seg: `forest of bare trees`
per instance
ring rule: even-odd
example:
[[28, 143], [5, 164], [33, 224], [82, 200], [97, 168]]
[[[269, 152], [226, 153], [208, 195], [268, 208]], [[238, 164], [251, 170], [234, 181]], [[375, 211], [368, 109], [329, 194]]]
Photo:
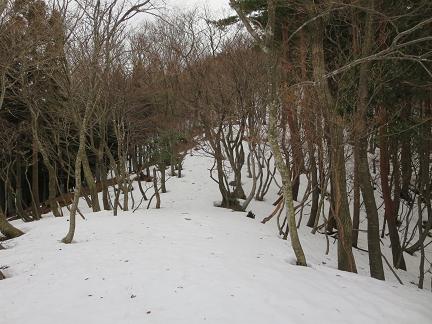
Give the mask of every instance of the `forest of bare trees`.
[[[11, 220], [37, 221], [47, 213], [71, 219], [64, 243], [73, 242], [76, 217], [84, 217], [77, 205], [82, 197], [95, 213], [101, 210], [124, 211], [164, 205], [163, 196], [169, 186], [168, 177], [182, 177], [182, 162], [188, 150], [198, 147], [215, 161], [208, 174], [220, 191], [220, 207], [247, 212], [251, 200], [264, 201], [271, 186], [278, 186], [280, 196], [262, 222], [273, 220], [280, 237], [290, 240], [298, 265], [306, 266], [308, 262], [297, 228], [307, 226], [313, 233], [337, 240], [339, 270], [357, 272], [354, 248], [368, 252], [371, 278], [385, 280], [384, 266], [406, 270], [405, 255], [420, 255], [418, 287], [423, 288], [425, 274], [432, 274], [431, 262], [423, 252], [430, 242], [432, 223], [431, 188], [432, 116], [432, 3], [428, 0], [411, 1], [363, 0], [340, 1], [230, 0], [233, 16], [219, 21], [198, 10], [149, 19], [135, 28], [137, 17], [161, 16], [156, 1], [28, 0], [2, 0], [0, 4], [0, 230], [6, 240], [24, 234], [11, 224]], [[389, 237], [393, 259], [387, 260], [381, 252], [384, 237]], [[252, 189], [243, 187], [244, 177], [252, 179]], [[359, 235], [367, 238], [367, 246], [358, 246]], [[137, 180], [141, 192], [133, 192], [131, 184]]]

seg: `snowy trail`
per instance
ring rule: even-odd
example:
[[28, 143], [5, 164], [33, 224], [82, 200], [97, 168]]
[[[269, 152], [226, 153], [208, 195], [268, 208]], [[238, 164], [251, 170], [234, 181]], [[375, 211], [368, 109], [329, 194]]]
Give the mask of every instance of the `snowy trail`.
[[[171, 178], [167, 184], [169, 193], [162, 195], [162, 209], [140, 209], [135, 212], [121, 212], [117, 218], [108, 212], [86, 213], [87, 221], [79, 219], [75, 243], [67, 246], [58, 242], [67, 230], [67, 219], [46, 218], [37, 223], [19, 224], [28, 234], [4, 244], [10, 249], [0, 252], [0, 266], [10, 266], [4, 272], [9, 278], [0, 282], [0, 324], [45, 323], [188, 323], [420, 323], [432, 323], [432, 293], [388, 282], [381, 282], [364, 276], [340, 272], [320, 263], [328, 259], [330, 264], [335, 261], [330, 256], [325, 258], [321, 249], [313, 249], [321, 242], [307, 233], [302, 238], [311, 267], [305, 268], [292, 265], [293, 257], [288, 243], [277, 237], [274, 227], [245, 217], [245, 213], [237, 213], [213, 207], [212, 201], [219, 199], [217, 187], [208, 176], [209, 159], [196, 155], [186, 159], [183, 179]], [[252, 208], [261, 216], [270, 210], [269, 203], [254, 203]], [[358, 258], [359, 268], [369, 268], [364, 258]]]

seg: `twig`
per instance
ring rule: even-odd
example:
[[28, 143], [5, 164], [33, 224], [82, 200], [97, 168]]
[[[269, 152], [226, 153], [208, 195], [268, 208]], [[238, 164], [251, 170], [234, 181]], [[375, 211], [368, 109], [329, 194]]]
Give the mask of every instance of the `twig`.
[[384, 255], [384, 254], [381, 253], [381, 254], [387, 265], [390, 269], [400, 284], [403, 285], [403, 283], [399, 276], [397, 274], [394, 270], [393, 268], [387, 259]]

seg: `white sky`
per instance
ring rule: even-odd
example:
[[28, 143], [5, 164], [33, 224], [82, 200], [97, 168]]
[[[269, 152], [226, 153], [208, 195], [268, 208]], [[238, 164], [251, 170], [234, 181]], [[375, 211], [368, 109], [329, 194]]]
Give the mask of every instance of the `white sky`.
[[[196, 8], [201, 10], [208, 9], [210, 14], [210, 18], [216, 19], [223, 18], [234, 14], [234, 11], [230, 8], [229, 3], [230, 0], [153, 0], [152, 3], [159, 7], [163, 7], [167, 10], [162, 10], [158, 13], [163, 16], [183, 10], [188, 10]], [[155, 17], [147, 14], [138, 15], [132, 19], [130, 23], [132, 28], [139, 27], [143, 21], [151, 21], [155, 19]]]
[[204, 8], [206, 7], [212, 11], [216, 15], [227, 15], [230, 10], [229, 4], [229, 0], [165, 0], [167, 7], [175, 9], [176, 7], [180, 9], [187, 9], [196, 7], [200, 8]]

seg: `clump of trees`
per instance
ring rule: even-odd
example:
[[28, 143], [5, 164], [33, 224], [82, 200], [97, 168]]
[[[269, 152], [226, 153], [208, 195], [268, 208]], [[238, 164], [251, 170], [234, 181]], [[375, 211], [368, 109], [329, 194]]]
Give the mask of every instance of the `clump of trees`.
[[[291, 233], [291, 228], [296, 226], [294, 200], [298, 200], [298, 175], [305, 174], [308, 180], [307, 193], [311, 205], [308, 226], [313, 227], [313, 233], [323, 228], [329, 234], [334, 232], [338, 240], [339, 269], [357, 272], [352, 249], [358, 246], [359, 227], [361, 210], [365, 209], [367, 224], [367, 237], [371, 276], [378, 279], [384, 279], [384, 274], [380, 239], [380, 219], [382, 224], [381, 237], [389, 236], [395, 268], [405, 270], [404, 252], [410, 253], [424, 249], [424, 238], [430, 230], [431, 212], [430, 206], [431, 92], [431, 40], [430, 33], [432, 5], [427, 1], [420, 1], [409, 7], [405, 1], [379, 2], [373, 0], [342, 2], [320, 1], [229, 1], [238, 15], [220, 22], [226, 25], [240, 20], [266, 56], [268, 95], [269, 135], [279, 171], [282, 177], [283, 196], [287, 206], [287, 222], [298, 263], [305, 266], [305, 259], [295, 232]], [[424, 270], [424, 252], [422, 252], [419, 286], [423, 286]], [[328, 201], [329, 209], [325, 214], [323, 200]], [[297, 207], [305, 203], [302, 199]], [[325, 219], [320, 225], [320, 217]]]
[[[171, 104], [175, 89], [165, 86], [169, 83], [175, 87], [180, 80], [171, 78], [163, 57], [155, 71], [151, 71], [151, 78], [147, 80], [146, 68], [155, 68], [151, 48], [137, 49], [140, 44], [138, 34], [131, 34], [128, 24], [134, 16], [154, 11], [154, 4], [149, 1], [65, 1], [47, 2], [39, 0], [2, 1], [0, 16], [0, 64], [1, 88], [0, 114], [2, 150], [0, 166], [0, 230], [7, 239], [24, 234], [9, 223], [8, 218], [20, 218], [26, 221], [39, 220], [42, 214], [50, 211], [57, 217], [62, 216], [62, 207], [67, 206], [70, 216], [70, 229], [63, 241], [68, 244], [72, 241], [75, 228], [75, 214], [80, 213], [77, 202], [83, 197], [94, 212], [111, 209], [116, 216], [119, 209], [125, 210], [133, 209], [135, 202], [131, 186], [134, 177], [151, 181], [150, 166], [158, 165], [157, 181], [161, 182], [162, 192], [166, 191], [164, 175], [166, 167], [171, 165], [174, 171], [180, 166], [192, 134], [192, 125], [183, 122], [184, 114]], [[157, 123], [161, 116], [170, 116], [171, 120]], [[109, 194], [110, 186], [115, 194], [113, 200]], [[102, 196], [102, 205], [99, 200], [99, 192]]]

